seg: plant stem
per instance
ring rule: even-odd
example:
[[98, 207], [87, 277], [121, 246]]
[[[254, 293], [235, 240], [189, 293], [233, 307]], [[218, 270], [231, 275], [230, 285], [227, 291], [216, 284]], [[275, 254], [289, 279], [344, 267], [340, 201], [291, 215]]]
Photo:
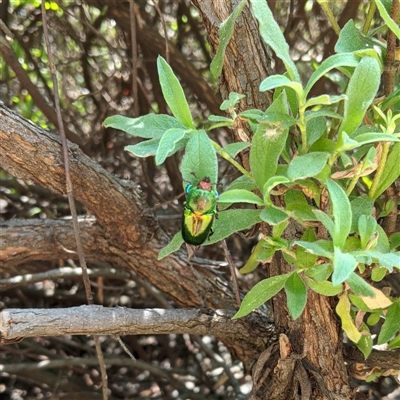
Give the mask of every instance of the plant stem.
[[237, 162], [215, 142], [211, 141], [217, 153], [223, 158], [229, 162], [233, 165], [244, 175], [254, 182], [254, 177], [244, 168]]
[[340, 30], [340, 28], [332, 12], [331, 8], [330, 8], [327, 0], [317, 0], [318, 3], [321, 7], [327, 16], [330, 22], [335, 33], [339, 36]]
[[362, 32], [366, 36], [368, 32], [371, 25], [372, 20], [376, 10], [376, 5], [375, 1], [372, 1], [370, 4], [366, 18], [362, 31]]

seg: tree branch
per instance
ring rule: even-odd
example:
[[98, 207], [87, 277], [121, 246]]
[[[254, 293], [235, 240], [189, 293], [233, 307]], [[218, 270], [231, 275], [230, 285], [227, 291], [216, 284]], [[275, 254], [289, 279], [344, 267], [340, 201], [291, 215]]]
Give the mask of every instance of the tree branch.
[[[0, 314], [0, 337], [2, 343], [20, 338], [73, 335], [121, 335], [166, 334], [188, 334], [224, 336], [233, 338], [241, 336], [239, 332], [247, 325], [246, 319], [231, 320], [236, 311], [230, 310], [192, 309], [130, 309], [121, 307], [109, 308], [96, 305], [78, 307], [51, 309], [5, 309]], [[249, 335], [246, 340], [253, 345], [257, 342]], [[267, 324], [266, 328], [273, 332], [273, 325]], [[263, 339], [268, 341], [268, 337]]]

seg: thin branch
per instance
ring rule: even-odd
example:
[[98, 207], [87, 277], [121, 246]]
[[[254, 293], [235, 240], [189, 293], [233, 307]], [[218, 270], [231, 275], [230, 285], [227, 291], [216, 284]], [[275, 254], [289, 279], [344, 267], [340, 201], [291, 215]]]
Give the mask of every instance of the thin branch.
[[[0, 291], [7, 290], [18, 287], [28, 285], [46, 280], [55, 280], [61, 278], [78, 277], [82, 277], [82, 268], [64, 267], [35, 274], [29, 274], [19, 275], [4, 279], [0, 279]], [[103, 269], [88, 269], [87, 271], [89, 276], [95, 277], [99, 276], [104, 277], [110, 277], [116, 279], [129, 279], [130, 276], [128, 272], [124, 271], [118, 271], [113, 268], [105, 268]]]
[[160, 17], [162, 24], [164, 32], [165, 46], [165, 58], [168, 64], [170, 63], [169, 51], [169, 47], [168, 38], [165, 20], [163, 15], [156, 0], [152, 0], [153, 3], [156, 10]]
[[[72, 218], [77, 249], [80, 265], [82, 269], [82, 274], [88, 305], [93, 304], [93, 299], [90, 282], [88, 274], [79, 226], [73, 190], [69, 159], [68, 146], [61, 112], [60, 101], [58, 95], [58, 84], [53, 56], [49, 38], [46, 9], [44, 0], [42, 0], [41, 6], [44, 35], [53, 83], [54, 95], [58, 125], [62, 143], [63, 156], [68, 200]], [[108, 389], [107, 374], [100, 342], [98, 337], [94, 336], [96, 351], [102, 379], [102, 391], [104, 400], [108, 399]]]
[[245, 319], [230, 320], [236, 311], [230, 310], [194, 309], [130, 309], [121, 307], [109, 308], [96, 305], [53, 309], [5, 309], [0, 314], [0, 336], [3, 343], [17, 338], [38, 337], [54, 337], [68, 335], [121, 335], [178, 334], [217, 335], [223, 332], [225, 336], [236, 335], [241, 325], [247, 323]]
[[[399, 66], [398, 59], [396, 62], [396, 34], [389, 29], [387, 39], [387, 51], [386, 56], [383, 76], [384, 88], [384, 94], [387, 96], [393, 92], [395, 84], [395, 78], [396, 72]], [[398, 21], [400, 10], [400, 0], [393, 0], [392, 4], [391, 17], [394, 21]]]
[[132, 93], [134, 101], [134, 117], [139, 117], [139, 107], [138, 90], [138, 86], [137, 79], [138, 81], [137, 72], [137, 49], [136, 26], [136, 22], [134, 10], [135, 5], [134, 0], [129, 0], [130, 9], [130, 13], [131, 35], [131, 40], [132, 62]]
[[225, 257], [228, 263], [230, 270], [232, 278], [234, 291], [237, 305], [240, 309], [241, 303], [240, 291], [239, 287], [236, 274], [236, 269], [233, 262], [232, 258], [226, 243], [225, 239], [223, 240], [222, 241], [222, 246], [224, 251]]

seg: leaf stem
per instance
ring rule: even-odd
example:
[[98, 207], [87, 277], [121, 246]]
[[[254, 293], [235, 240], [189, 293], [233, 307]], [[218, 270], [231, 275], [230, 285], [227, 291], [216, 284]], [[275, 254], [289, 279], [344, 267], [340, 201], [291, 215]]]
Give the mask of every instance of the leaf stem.
[[377, 7], [375, 1], [372, 1], [370, 4], [367, 15], [365, 21], [362, 31], [362, 32], [366, 36], [368, 32], [372, 22], [373, 17], [375, 13]]

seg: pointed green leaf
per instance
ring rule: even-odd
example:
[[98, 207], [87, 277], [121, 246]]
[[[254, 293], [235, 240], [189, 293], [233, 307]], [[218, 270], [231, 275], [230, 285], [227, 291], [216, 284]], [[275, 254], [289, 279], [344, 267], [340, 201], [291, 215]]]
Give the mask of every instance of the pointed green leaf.
[[159, 144], [160, 139], [159, 138], [155, 138], [155, 139], [146, 140], [139, 143], [135, 145], [131, 145], [125, 146], [125, 150], [130, 152], [134, 154], [135, 156], [139, 157], [143, 157], [154, 156], [157, 152], [157, 151]]
[[271, 225], [276, 225], [289, 218], [289, 215], [287, 214], [283, 211], [273, 206], [268, 206], [262, 210], [260, 215], [261, 219]]
[[351, 255], [347, 253], [342, 253], [339, 247], [334, 246], [334, 262], [333, 266], [334, 268], [332, 276], [332, 281], [333, 285], [337, 285], [347, 280], [356, 267], [357, 263], [356, 259]]
[[335, 246], [342, 248], [350, 232], [351, 225], [352, 219], [352, 215], [350, 203], [346, 194], [344, 190], [335, 181], [328, 179], [327, 182], [327, 187], [329, 192], [331, 203], [333, 209], [334, 223], [335, 225], [334, 230], [333, 241]]
[[322, 62], [320, 66], [314, 71], [309, 80], [305, 88], [305, 95], [307, 96], [313, 86], [322, 76], [326, 76], [327, 72], [335, 68], [346, 66], [356, 67], [359, 63], [359, 58], [352, 53], [344, 53], [340, 54], [336, 54], [331, 56]]
[[385, 343], [389, 341], [400, 329], [400, 306], [398, 302], [394, 302], [389, 308], [387, 312], [385, 321], [382, 326], [381, 331], [378, 337], [378, 344], [380, 345]]
[[172, 128], [167, 130], [161, 138], [156, 154], [155, 160], [157, 165], [162, 164], [165, 160], [165, 159], [174, 153], [176, 144], [185, 136], [186, 130], [181, 128]]
[[[317, 255], [328, 258], [329, 259], [333, 259], [333, 251], [330, 250], [327, 245], [329, 243], [320, 241], [314, 242], [299, 241], [295, 241], [294, 244], [298, 245], [304, 248], [311, 254]], [[330, 241], [329, 244], [331, 243]]]
[[289, 165], [288, 170], [288, 176], [293, 182], [297, 179], [302, 179], [308, 177], [313, 177], [320, 173], [326, 164], [328, 159], [329, 153], [325, 152], [312, 152], [310, 153], [293, 158]]
[[352, 272], [349, 276], [346, 281], [347, 282], [354, 293], [359, 296], [364, 296], [375, 297], [375, 293], [372, 288], [363, 278], [356, 274], [357, 273]]
[[253, 12], [259, 24], [259, 30], [262, 38], [274, 51], [277, 57], [283, 61], [291, 79], [300, 83], [300, 78], [295, 63], [293, 62], [289, 53], [289, 47], [280, 28], [268, 6], [267, 2], [263, 0], [250, 0]]
[[285, 282], [285, 290], [287, 299], [287, 303], [288, 309], [293, 319], [298, 318], [302, 313], [306, 305], [307, 299], [307, 289], [302, 279], [297, 273], [293, 273]]
[[298, 99], [304, 100], [304, 94], [303, 89], [300, 83], [292, 81], [283, 75], [271, 75], [263, 80], [260, 85], [259, 90], [262, 91], [267, 91], [281, 87], [289, 87], [293, 89], [298, 97]]
[[400, 156], [400, 143], [395, 143], [392, 147], [388, 156], [380, 179], [377, 187], [372, 197], [373, 199], [377, 199], [394, 181], [400, 177], [400, 168], [399, 164]]
[[185, 154], [182, 161], [181, 168], [182, 175], [185, 182], [189, 182], [195, 185], [205, 177], [209, 177], [212, 184], [216, 184], [218, 177], [218, 166], [216, 153], [211, 141], [204, 130], [199, 130], [194, 132], [187, 144]]
[[106, 118], [104, 122], [104, 126], [121, 130], [134, 136], [149, 139], [161, 138], [165, 131], [172, 128], [184, 128], [184, 126], [175, 118], [171, 116], [162, 114], [149, 114], [136, 118], [131, 118], [120, 115], [116, 115]]
[[333, 285], [332, 282], [328, 281], [317, 282], [310, 278], [306, 277], [306, 280], [309, 287], [315, 292], [321, 294], [325, 296], [335, 296], [340, 293], [341, 293], [343, 289], [343, 285], [341, 284], [337, 285]]
[[261, 210], [243, 209], [239, 209], [237, 210], [230, 210], [219, 212], [214, 225], [215, 233], [202, 245], [207, 245], [215, 243], [227, 237], [236, 232], [247, 229], [256, 224], [257, 223], [261, 222], [260, 214]]
[[233, 158], [235, 158], [237, 154], [246, 148], [250, 147], [250, 143], [244, 142], [236, 142], [226, 145], [227, 146], [223, 147], [223, 150], [227, 153]]
[[365, 359], [367, 359], [370, 354], [372, 350], [373, 343], [371, 335], [369, 332], [367, 325], [363, 323], [360, 330], [364, 331], [362, 334], [360, 339], [357, 344], [357, 348], [363, 353]]
[[358, 232], [360, 236], [361, 246], [362, 249], [365, 249], [368, 243], [372, 236], [376, 231], [376, 227], [377, 223], [375, 219], [370, 215], [362, 215], [359, 217], [358, 224]]
[[158, 260], [159, 260], [180, 249], [181, 245], [185, 242], [184, 241], [180, 230], [178, 233], [176, 233], [170, 243], [159, 252], [158, 256]]
[[377, 7], [382, 18], [385, 22], [385, 23], [393, 33], [397, 36], [398, 40], [400, 40], [400, 29], [397, 23], [391, 18], [386, 9], [382, 1], [380, 0], [375, 0]]
[[250, 151], [250, 164], [252, 173], [259, 189], [262, 190], [264, 185], [268, 179], [274, 176], [277, 169], [278, 160], [285, 145], [288, 133], [288, 129], [279, 128], [275, 128], [267, 123], [260, 123], [254, 136], [252, 141], [252, 145]]
[[347, 96], [343, 94], [343, 95], [336, 96], [334, 95], [330, 96], [330, 95], [325, 94], [315, 97], [313, 97], [306, 101], [304, 108], [313, 107], [311, 106], [319, 105], [317, 106], [324, 105], [329, 105], [334, 104], [341, 101], [342, 100], [346, 100]]
[[357, 344], [361, 337], [361, 333], [357, 329], [352, 318], [350, 313], [351, 309], [350, 302], [347, 296], [347, 293], [343, 293], [343, 294], [339, 296], [339, 301], [336, 307], [336, 311], [340, 318], [342, 323], [342, 328], [346, 333], [350, 340]]
[[218, 203], [245, 203], [256, 204], [261, 206], [265, 204], [260, 197], [253, 193], [247, 190], [241, 189], [236, 189], [234, 190], [230, 190], [223, 193], [219, 196]]
[[234, 107], [240, 100], [241, 99], [245, 97], [245, 95], [237, 93], [238, 92], [230, 92], [228, 98], [229, 99], [224, 100], [220, 107], [220, 109], [224, 111]]
[[157, 63], [157, 67], [162, 91], [164, 98], [172, 113], [185, 127], [194, 129], [194, 125], [188, 104], [184, 93], [179, 81], [173, 72], [171, 68], [164, 58], [158, 55]]
[[218, 31], [219, 37], [219, 44], [217, 52], [214, 58], [211, 63], [210, 68], [211, 73], [215, 79], [219, 77], [222, 71], [223, 64], [225, 52], [227, 46], [231, 38], [234, 31], [234, 27], [236, 20], [242, 11], [247, 1], [248, 0], [242, 0], [226, 20], [222, 22]]
[[356, 232], [358, 229], [358, 222], [361, 215], [371, 215], [373, 208], [373, 200], [366, 195], [362, 195], [357, 197], [351, 201], [352, 221], [351, 232]]
[[262, 252], [264, 249], [263, 244], [263, 240], [260, 240], [255, 247], [249, 258], [243, 267], [239, 270], [241, 274], [246, 274], [251, 272], [255, 270], [259, 264], [260, 262], [259, 257]]
[[322, 211], [320, 210], [316, 210], [316, 208], [313, 212], [317, 219], [318, 220], [321, 222], [328, 231], [333, 238], [334, 232], [334, 223], [330, 217]]
[[360, 61], [349, 81], [346, 93], [348, 99], [345, 103], [344, 112], [344, 118], [339, 130], [340, 133], [344, 131], [350, 134], [360, 125], [367, 109], [373, 101], [379, 87], [381, 76], [380, 65], [374, 57], [364, 56]]
[[276, 276], [263, 280], [255, 285], [246, 295], [243, 300], [240, 308], [238, 312], [234, 315], [232, 319], [236, 319], [244, 316], [248, 314], [263, 304], [270, 299], [281, 290], [284, 286], [286, 281], [292, 273]]

